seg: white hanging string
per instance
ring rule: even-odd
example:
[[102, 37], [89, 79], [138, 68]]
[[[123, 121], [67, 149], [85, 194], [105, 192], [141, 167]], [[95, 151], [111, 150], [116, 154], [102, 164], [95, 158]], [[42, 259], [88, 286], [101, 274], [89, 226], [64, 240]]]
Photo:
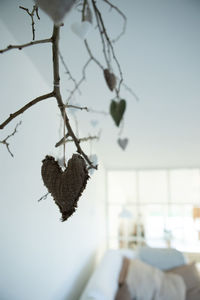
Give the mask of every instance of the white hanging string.
[[66, 134], [66, 125], [65, 127], [66, 122], [66, 118], [65, 107], [63, 107], [63, 124], [64, 122], [63, 127], [63, 137], [64, 141], [63, 146], [63, 164], [66, 169], [66, 161], [65, 156], [66, 142], [65, 143], [66, 136], [65, 138]]

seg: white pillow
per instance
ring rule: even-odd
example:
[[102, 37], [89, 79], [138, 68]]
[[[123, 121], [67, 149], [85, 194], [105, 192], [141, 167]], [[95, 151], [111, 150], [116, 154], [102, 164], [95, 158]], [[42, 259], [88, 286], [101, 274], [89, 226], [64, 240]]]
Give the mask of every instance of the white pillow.
[[118, 279], [122, 264], [122, 255], [119, 251], [113, 250], [108, 250], [92, 275], [80, 299], [81, 300], [114, 300], [118, 287]]
[[105, 299], [105, 295], [104, 295], [99, 291], [95, 290], [97, 291], [94, 291], [88, 292], [88, 295], [87, 299], [90, 300], [107, 300]]
[[175, 249], [169, 248], [171, 249], [165, 248], [153, 248], [146, 246], [142, 247], [138, 250], [138, 258], [144, 262], [157, 268], [162, 270], [166, 270], [170, 269], [186, 264], [186, 259], [184, 255], [179, 251]]

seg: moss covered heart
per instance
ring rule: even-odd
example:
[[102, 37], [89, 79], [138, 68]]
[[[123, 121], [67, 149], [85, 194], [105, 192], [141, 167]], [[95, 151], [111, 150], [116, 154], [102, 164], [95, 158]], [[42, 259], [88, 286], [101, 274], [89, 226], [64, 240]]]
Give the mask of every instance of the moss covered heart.
[[110, 113], [117, 127], [118, 126], [119, 126], [124, 114], [126, 107], [126, 101], [123, 99], [121, 99], [121, 100], [117, 102], [118, 101], [112, 100], [112, 101], [110, 105]]

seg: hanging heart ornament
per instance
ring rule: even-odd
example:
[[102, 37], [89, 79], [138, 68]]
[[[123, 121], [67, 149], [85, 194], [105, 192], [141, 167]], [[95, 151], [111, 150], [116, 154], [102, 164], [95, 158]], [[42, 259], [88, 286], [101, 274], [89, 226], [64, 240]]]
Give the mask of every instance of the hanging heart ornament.
[[104, 69], [104, 77], [108, 87], [112, 92], [116, 86], [116, 78], [114, 74], [109, 71], [109, 69]]
[[50, 0], [52, 1], [46, 0], [34, 0], [36, 4], [39, 7], [46, 13], [51, 17], [55, 24], [59, 25], [63, 19], [66, 13], [71, 9], [75, 2], [75, 0]]
[[86, 186], [89, 177], [85, 162], [83, 158], [77, 154], [73, 154], [72, 158], [68, 162], [67, 168], [63, 172], [57, 161], [51, 156], [47, 156], [42, 162], [41, 174], [42, 174], [43, 181], [49, 192], [50, 192], [59, 208], [62, 215], [61, 221], [66, 221], [75, 211], [77, 207], [77, 203], [82, 193]]
[[120, 126], [119, 125], [123, 117], [126, 107], [126, 101], [123, 99], [122, 99], [118, 102], [114, 100], [113, 99], [110, 105], [110, 113], [116, 125], [116, 126]]
[[71, 25], [71, 28], [72, 30], [79, 38], [84, 40], [89, 32], [91, 28], [91, 23], [87, 21], [82, 21], [84, 22], [76, 22]]
[[128, 138], [125, 138], [123, 139], [120, 138], [117, 140], [120, 147], [124, 150], [126, 149], [128, 142]]

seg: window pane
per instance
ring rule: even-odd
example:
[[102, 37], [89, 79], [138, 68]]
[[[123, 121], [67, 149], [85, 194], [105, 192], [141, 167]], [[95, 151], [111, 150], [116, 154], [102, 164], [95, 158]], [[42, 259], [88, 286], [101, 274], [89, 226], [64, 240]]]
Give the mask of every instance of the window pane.
[[128, 202], [136, 202], [136, 175], [134, 171], [109, 171], [108, 174], [108, 199], [109, 203], [119, 203], [124, 204]]
[[[200, 251], [200, 221], [199, 214], [196, 209], [200, 203], [200, 169], [175, 169], [173, 170], [155, 170], [133, 171], [113, 171], [108, 173], [108, 214], [109, 244], [113, 247], [126, 247], [134, 248], [146, 242], [147, 245], [155, 247], [174, 247], [182, 251]], [[120, 218], [120, 213], [125, 211]]]
[[170, 201], [173, 203], [199, 203], [200, 201], [200, 172], [198, 169], [194, 169], [188, 170], [181, 169], [179, 170], [174, 170], [170, 171], [170, 182], [171, 194]]
[[140, 171], [139, 174], [139, 198], [141, 203], [166, 203], [168, 199], [167, 188], [167, 172], [165, 171]]
[[117, 237], [118, 235], [119, 219], [119, 214], [121, 211], [121, 205], [109, 205], [108, 210], [108, 221], [109, 233], [109, 237]]

